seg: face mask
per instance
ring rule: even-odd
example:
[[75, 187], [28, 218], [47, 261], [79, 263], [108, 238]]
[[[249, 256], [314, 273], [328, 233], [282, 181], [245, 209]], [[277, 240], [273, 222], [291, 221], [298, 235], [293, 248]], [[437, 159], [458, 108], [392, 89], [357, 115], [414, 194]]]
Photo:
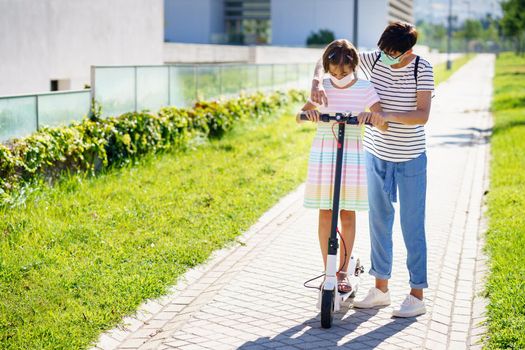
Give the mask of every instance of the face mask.
[[345, 78], [339, 79], [334, 76], [330, 74], [330, 79], [335, 86], [340, 87], [344, 87], [351, 83], [354, 77], [353, 78], [353, 74], [349, 74], [344, 77]]
[[400, 63], [400, 59], [403, 54], [396, 58], [394, 58], [382, 51], [381, 54], [380, 59], [383, 64], [390, 66], [396, 64]]

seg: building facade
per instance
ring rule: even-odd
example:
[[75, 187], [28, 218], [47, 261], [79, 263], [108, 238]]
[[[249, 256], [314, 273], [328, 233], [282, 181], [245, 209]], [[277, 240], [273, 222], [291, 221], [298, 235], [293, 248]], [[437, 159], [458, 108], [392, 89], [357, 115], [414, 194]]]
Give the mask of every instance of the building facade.
[[[325, 28], [333, 31], [336, 37], [353, 40], [354, 1], [358, 1], [358, 45], [362, 48], [373, 48], [385, 26], [393, 20], [413, 21], [411, 0], [112, 0], [0, 0], [0, 30], [3, 34], [0, 46], [0, 95], [6, 95], [60, 90], [81, 89], [90, 82], [90, 65], [122, 65], [161, 64], [165, 62], [184, 63], [242, 62], [263, 63], [309, 62], [318, 55], [317, 51], [303, 49], [310, 32]], [[254, 49], [238, 46], [201, 45], [217, 43], [255, 45]], [[301, 49], [281, 48], [277, 46], [301, 47]]]
[[0, 0], [0, 31], [2, 35], [0, 42], [0, 95], [5, 95], [55, 90], [80, 89], [90, 82], [90, 65], [163, 64], [163, 0], [38, 0]]
[[267, 44], [271, 41], [270, 24], [270, 10], [271, 0], [165, 0], [165, 42], [212, 44]]
[[266, 44], [305, 47], [307, 38], [311, 33], [324, 29], [332, 31], [337, 38], [354, 39], [354, 10], [356, 1], [358, 10], [357, 39], [359, 47], [370, 48], [375, 47], [377, 40], [384, 29], [391, 22], [399, 20], [414, 23], [413, 0], [214, 0], [165, 0], [166, 42], [222, 44]]
[[[354, 31], [354, 17], [355, 0], [273, 0], [272, 5], [272, 45], [300, 46], [305, 45], [307, 37], [312, 33], [323, 29], [327, 29], [333, 32], [336, 38], [345, 38], [355, 42]], [[383, 31], [388, 24], [397, 20], [413, 23], [413, 0], [357, 0], [358, 13], [357, 18], [357, 45], [362, 48], [375, 48], [377, 41]]]

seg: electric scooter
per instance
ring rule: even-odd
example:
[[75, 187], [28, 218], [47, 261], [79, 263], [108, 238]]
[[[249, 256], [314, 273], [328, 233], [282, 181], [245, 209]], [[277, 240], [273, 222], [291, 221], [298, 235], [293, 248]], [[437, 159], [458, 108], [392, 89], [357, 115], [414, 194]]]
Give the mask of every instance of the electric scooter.
[[[324, 328], [331, 328], [333, 321], [333, 313], [339, 310], [343, 302], [350, 298], [354, 298], [358, 288], [360, 274], [364, 272], [364, 268], [360, 263], [359, 259], [355, 259], [353, 256], [349, 259], [348, 276], [351, 288], [351, 291], [347, 293], [340, 293], [338, 289], [338, 283], [336, 275], [337, 271], [338, 230], [339, 208], [342, 166], [343, 157], [345, 126], [347, 124], [355, 125], [359, 124], [358, 119], [350, 113], [336, 113], [335, 115], [325, 114], [320, 114], [320, 121], [325, 122], [337, 122], [338, 126], [337, 143], [336, 168], [335, 174], [333, 198], [332, 216], [330, 236], [328, 242], [328, 250], [324, 283], [320, 288], [317, 306], [321, 311], [321, 326]], [[306, 113], [301, 113], [300, 120], [308, 120]], [[346, 255], [346, 249], [344, 251]]]

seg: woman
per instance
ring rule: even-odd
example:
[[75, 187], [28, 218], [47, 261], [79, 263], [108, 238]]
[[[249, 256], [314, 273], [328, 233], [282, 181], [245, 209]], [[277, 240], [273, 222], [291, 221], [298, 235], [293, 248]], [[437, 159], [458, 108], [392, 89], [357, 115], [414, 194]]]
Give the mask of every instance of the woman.
[[[417, 30], [408, 23], [396, 22], [388, 25], [378, 42], [379, 51], [360, 54], [362, 69], [369, 78], [377, 92], [383, 112], [375, 112], [373, 116], [383, 118], [388, 124], [388, 128], [385, 132], [369, 125], [365, 133], [364, 144], [366, 155], [369, 207], [369, 222], [371, 238], [371, 265], [370, 274], [375, 277], [375, 287], [371, 289], [363, 300], [354, 301], [354, 307], [363, 308], [371, 308], [390, 304], [390, 295], [388, 285], [392, 268], [392, 230], [395, 211], [392, 202], [397, 202], [397, 190], [399, 190], [401, 227], [407, 252], [407, 265], [410, 277], [410, 292], [399, 308], [393, 311], [395, 317], [412, 317], [424, 314], [426, 310], [423, 298], [423, 289], [428, 287], [427, 278], [427, 262], [425, 230], [426, 172], [427, 164], [425, 146], [424, 124], [428, 121], [434, 84], [432, 67], [427, 61], [412, 53], [412, 49], [417, 40]], [[311, 98], [314, 102], [327, 104], [326, 95], [321, 84], [323, 73], [322, 66], [318, 62], [313, 80]]]

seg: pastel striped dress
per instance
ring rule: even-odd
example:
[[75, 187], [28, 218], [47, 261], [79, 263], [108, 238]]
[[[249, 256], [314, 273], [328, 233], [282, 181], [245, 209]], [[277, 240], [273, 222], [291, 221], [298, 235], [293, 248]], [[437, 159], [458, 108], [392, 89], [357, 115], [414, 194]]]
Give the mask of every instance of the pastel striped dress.
[[[306, 185], [305, 189], [304, 204], [305, 208], [332, 209], [332, 199], [336, 160], [337, 142], [332, 131], [333, 123], [318, 122], [317, 129], [310, 152]], [[355, 211], [368, 210], [368, 201], [365, 159], [362, 143], [363, 127], [346, 124], [340, 198], [340, 209]], [[323, 85], [328, 98], [328, 107], [319, 106], [320, 113], [357, 112], [364, 111], [380, 100], [371, 83], [366, 80], [357, 80], [352, 86], [342, 89], [337, 88], [332, 85], [331, 80], [328, 78], [323, 80]], [[336, 135], [338, 126], [336, 124], [333, 129]]]

